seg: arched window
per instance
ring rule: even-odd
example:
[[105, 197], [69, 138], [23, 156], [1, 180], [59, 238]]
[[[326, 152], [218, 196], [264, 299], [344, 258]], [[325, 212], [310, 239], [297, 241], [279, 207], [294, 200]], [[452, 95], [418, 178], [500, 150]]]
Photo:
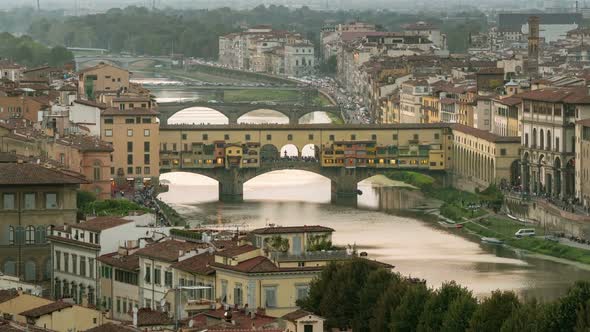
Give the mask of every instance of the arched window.
[[537, 133], [536, 128], [533, 128], [532, 135], [532, 148], [536, 148], [537, 146]]
[[13, 226], [9, 226], [8, 231], [8, 239], [9, 245], [14, 245], [15, 243], [15, 230]]
[[34, 244], [35, 242], [35, 227], [30, 225], [26, 227], [25, 234], [25, 244]]
[[542, 128], [539, 133], [539, 137], [540, 149], [544, 149], [545, 143], [544, 132]]
[[9, 259], [6, 260], [3, 265], [3, 273], [7, 275], [15, 276], [16, 274], [16, 264], [15, 260], [9, 258]]
[[25, 280], [28, 281], [34, 281], [37, 279], [36, 276], [36, 264], [34, 261], [30, 260], [25, 263]]
[[98, 160], [94, 162], [93, 167], [93, 179], [96, 181], [101, 180], [101, 167], [100, 160], [99, 162]]

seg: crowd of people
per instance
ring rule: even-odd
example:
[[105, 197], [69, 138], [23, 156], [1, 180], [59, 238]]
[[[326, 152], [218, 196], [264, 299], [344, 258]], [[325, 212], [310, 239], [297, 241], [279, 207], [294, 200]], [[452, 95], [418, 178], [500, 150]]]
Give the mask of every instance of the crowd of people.
[[165, 213], [161, 207], [159, 202], [156, 197], [155, 187], [151, 186], [145, 186], [142, 188], [134, 191], [133, 201], [142, 206], [148, 208], [154, 212], [156, 216], [157, 225], [164, 226], [171, 226], [171, 222], [167, 218]]

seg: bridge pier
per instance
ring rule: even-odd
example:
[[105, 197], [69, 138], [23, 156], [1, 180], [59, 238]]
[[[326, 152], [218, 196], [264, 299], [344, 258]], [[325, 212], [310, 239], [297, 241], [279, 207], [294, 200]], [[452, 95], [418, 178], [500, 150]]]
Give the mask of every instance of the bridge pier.
[[291, 112], [293, 113], [289, 113], [289, 124], [292, 125], [298, 125], [299, 123], [299, 119], [300, 117], [298, 112]]
[[[356, 176], [354, 175], [341, 174], [336, 181], [332, 180], [331, 185], [331, 200], [332, 204], [339, 205], [356, 207], [358, 200], [358, 193]], [[345, 169], [343, 173], [355, 170], [347, 170]]]
[[228, 113], [230, 114], [226, 114], [226, 115], [228, 119], [228, 123], [229, 125], [233, 125], [238, 124], [238, 122], [239, 116], [234, 113]]
[[221, 173], [218, 179], [219, 185], [219, 200], [223, 202], [233, 203], [242, 202], [243, 200], [243, 180], [242, 175], [239, 169], [230, 169]]

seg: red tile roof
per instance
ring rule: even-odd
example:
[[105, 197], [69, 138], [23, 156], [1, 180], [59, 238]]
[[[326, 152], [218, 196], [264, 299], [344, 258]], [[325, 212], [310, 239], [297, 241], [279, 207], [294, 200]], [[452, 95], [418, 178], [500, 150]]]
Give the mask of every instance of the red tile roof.
[[87, 221], [72, 225], [72, 227], [80, 229], [89, 231], [98, 232], [132, 222], [131, 220], [128, 220], [117, 217], [98, 217]]
[[204, 275], [210, 275], [215, 273], [214, 269], [210, 267], [210, 263], [214, 262], [214, 255], [206, 253], [204, 253], [183, 260], [176, 263], [172, 264], [172, 267], [184, 271], [197, 274]]
[[51, 313], [57, 311], [59, 311], [63, 309], [68, 308], [73, 306], [72, 304], [61, 301], [57, 301], [52, 303], [51, 303], [29, 310], [20, 313], [20, 315], [27, 317], [37, 318]]
[[516, 95], [524, 100], [529, 100], [542, 101], [556, 103], [583, 104], [590, 104], [590, 97], [587, 92], [585, 87], [567, 88], [560, 88], [553, 87], [549, 88], [545, 88], [529, 91]]
[[299, 310], [294, 311], [286, 314], [281, 317], [283, 319], [292, 322], [294, 322], [301, 318], [307, 316], [312, 315], [316, 316], [312, 313], [304, 310], [299, 309]]
[[518, 105], [522, 103], [522, 98], [520, 98], [516, 96], [510, 96], [512, 97], [508, 97], [500, 99], [494, 99], [494, 101], [500, 103], [504, 105], [510, 106], [514, 106]]
[[132, 327], [119, 324], [111, 323], [107, 323], [84, 331], [85, 332], [133, 332], [142, 331]]
[[454, 130], [483, 139], [490, 142], [499, 143], [516, 143], [520, 144], [522, 138], [518, 137], [513, 137], [501, 136], [494, 134], [490, 132], [457, 123], [452, 124], [448, 125]]
[[7, 290], [0, 290], [0, 303], [2, 303], [13, 299], [18, 297], [19, 295], [17, 290], [15, 289], [9, 289]]
[[334, 232], [334, 229], [318, 225], [305, 225], [303, 226], [284, 226], [268, 227], [256, 229], [252, 230], [251, 233], [256, 234], [278, 234], [301, 233], [326, 232]]
[[251, 245], [241, 245], [243, 246], [238, 246], [225, 249], [218, 252], [215, 254], [224, 257], [234, 257], [245, 253], [259, 250], [259, 248], [255, 246]]
[[174, 325], [173, 320], [169, 317], [167, 313], [158, 311], [152, 310], [148, 308], [142, 308], [138, 310], [137, 316], [138, 322], [138, 327], [149, 326]]
[[121, 255], [117, 252], [107, 254], [103, 255], [98, 258], [99, 261], [105, 264], [129, 271], [135, 271], [139, 270], [139, 258], [136, 254], [128, 255]]
[[259, 273], [282, 272], [301, 272], [310, 271], [308, 272], [320, 271], [323, 267], [319, 266], [313, 267], [299, 267], [281, 268], [277, 267], [274, 263], [267, 258], [263, 256], [259, 256], [243, 261], [236, 265], [227, 265], [214, 262], [210, 265], [215, 268], [225, 269], [238, 272], [247, 273]]
[[39, 165], [28, 163], [0, 163], [0, 185], [56, 185], [79, 184], [85, 184], [89, 182], [81, 178], [68, 175], [56, 169], [50, 169]]
[[137, 251], [135, 254], [139, 256], [143, 256], [166, 261], [173, 262], [177, 261], [182, 252], [188, 252], [188, 251], [204, 247], [204, 245], [192, 242], [187, 242], [176, 240], [168, 240], [160, 242], [148, 246]]

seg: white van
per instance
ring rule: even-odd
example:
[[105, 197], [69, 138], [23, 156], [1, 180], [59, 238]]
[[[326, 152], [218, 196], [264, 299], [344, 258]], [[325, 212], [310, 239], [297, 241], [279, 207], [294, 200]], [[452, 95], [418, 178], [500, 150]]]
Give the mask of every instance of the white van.
[[516, 237], [518, 238], [527, 237], [531, 237], [536, 235], [536, 233], [534, 229], [519, 229], [515, 234]]

